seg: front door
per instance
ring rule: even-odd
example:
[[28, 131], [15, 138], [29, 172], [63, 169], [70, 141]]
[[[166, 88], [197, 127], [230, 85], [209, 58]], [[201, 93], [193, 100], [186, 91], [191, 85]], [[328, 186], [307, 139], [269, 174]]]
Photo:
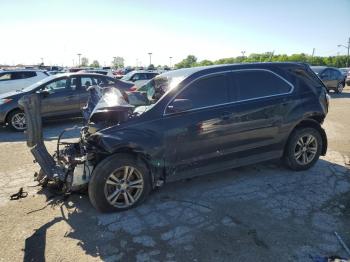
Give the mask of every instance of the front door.
[[[164, 134], [166, 147], [165, 156], [166, 167], [170, 176], [179, 177], [179, 173], [185, 173], [190, 170], [209, 165], [214, 161], [221, 156], [222, 142], [221, 138], [228, 131], [226, 127], [226, 118], [228, 114], [225, 104], [229, 101], [228, 84], [228, 77], [224, 73], [200, 79], [188, 86], [177, 95], [174, 99], [188, 99], [192, 104], [192, 108], [183, 112], [173, 113], [167, 107], [163, 121], [164, 128], [167, 130]], [[171, 108], [172, 103], [168, 104]]]
[[42, 115], [45, 117], [49, 117], [61, 115], [65, 115], [74, 114], [79, 112], [80, 106], [79, 96], [79, 92], [77, 92], [77, 77], [70, 78], [66, 77], [62, 77], [54, 80], [45, 85], [41, 89], [46, 91], [46, 92], [42, 99]]

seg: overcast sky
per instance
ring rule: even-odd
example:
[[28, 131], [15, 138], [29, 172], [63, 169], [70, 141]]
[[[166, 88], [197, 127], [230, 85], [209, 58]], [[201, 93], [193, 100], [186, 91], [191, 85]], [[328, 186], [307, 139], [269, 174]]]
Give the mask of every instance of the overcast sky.
[[19, 63], [32, 64], [41, 62], [40, 58], [44, 59], [45, 64], [71, 65], [78, 62], [77, 53], [81, 53], [91, 61], [96, 59], [102, 64], [109, 65], [114, 56], [123, 56], [127, 65], [136, 65], [136, 61], [145, 66], [149, 63], [148, 52], [152, 52], [152, 64], [169, 64], [169, 56], [173, 57], [173, 63], [178, 62], [189, 54], [197, 56], [199, 60], [206, 59], [212, 60], [240, 55], [244, 49], [246, 54], [273, 51], [278, 54], [306, 53], [311, 54], [314, 47], [317, 55], [327, 56], [346, 53], [346, 48], [337, 48], [338, 44], [345, 44], [350, 36], [350, 0], [239, 0], [207, 0], [198, 1], [190, 0], [148, 0], [129, 1], [95, 0], [84, 1], [76, 0], [43, 1], [31, 0], [0, 0], [0, 63], [15, 64]]

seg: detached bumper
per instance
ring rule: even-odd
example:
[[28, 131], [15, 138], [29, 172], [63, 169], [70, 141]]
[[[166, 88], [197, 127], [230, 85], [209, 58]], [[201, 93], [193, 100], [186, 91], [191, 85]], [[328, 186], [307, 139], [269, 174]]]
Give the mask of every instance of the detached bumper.
[[30, 94], [32, 95], [23, 96], [19, 101], [20, 107], [24, 110], [26, 119], [27, 129], [27, 146], [31, 148], [31, 152], [33, 155], [35, 160], [40, 166], [44, 172], [46, 176], [50, 179], [55, 180], [65, 181], [66, 176], [66, 172], [58, 165], [56, 163], [52, 156], [48, 152], [43, 141], [42, 124], [40, 111], [41, 107], [41, 100], [38, 94]]

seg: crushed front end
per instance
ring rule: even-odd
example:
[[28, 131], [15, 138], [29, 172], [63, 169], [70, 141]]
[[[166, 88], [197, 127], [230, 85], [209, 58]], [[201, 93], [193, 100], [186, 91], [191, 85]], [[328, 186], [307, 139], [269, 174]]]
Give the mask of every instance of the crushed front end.
[[[97, 102], [90, 105], [93, 109], [86, 107], [84, 111], [89, 111], [89, 114], [83, 114], [85, 119], [85, 126], [69, 128], [62, 131], [58, 138], [56, 151], [52, 156], [48, 151], [43, 140], [42, 121], [40, 112], [41, 104], [41, 99], [40, 94], [31, 94], [22, 98], [19, 103], [25, 112], [27, 128], [27, 144], [31, 151], [35, 160], [41, 167], [41, 171], [37, 177], [37, 181], [45, 181], [44, 184], [50, 183], [54, 183], [59, 186], [60, 190], [64, 193], [79, 190], [85, 187], [88, 183], [92, 174], [96, 161], [94, 148], [87, 142], [89, 137], [97, 131], [104, 128], [118, 124], [133, 116], [133, 106], [127, 103], [120, 92], [116, 89], [112, 89]], [[78, 139], [65, 139], [66, 134], [78, 129], [80, 130], [80, 135]]]

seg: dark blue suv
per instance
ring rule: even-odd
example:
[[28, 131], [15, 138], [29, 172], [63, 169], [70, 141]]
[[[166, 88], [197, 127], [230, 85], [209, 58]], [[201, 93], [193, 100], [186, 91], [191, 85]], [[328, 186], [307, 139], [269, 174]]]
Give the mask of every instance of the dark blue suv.
[[[296, 170], [304, 170], [313, 166], [320, 156], [325, 154], [327, 149], [327, 138], [324, 130], [321, 126], [327, 114], [328, 108], [328, 95], [324, 85], [307, 64], [295, 63], [256, 63], [213, 66], [177, 70], [165, 73], [154, 78], [149, 84], [147, 95], [149, 103], [143, 106], [132, 107], [126, 102], [108, 107], [106, 98], [100, 111], [98, 104], [94, 111], [98, 117], [91, 116], [88, 126], [83, 128], [81, 142], [67, 146], [55, 161], [61, 166], [63, 183], [73, 190], [75, 186], [84, 184], [88, 185], [89, 196], [93, 205], [100, 211], [115, 211], [127, 209], [141, 203], [153, 188], [169, 181], [216, 172], [272, 159], [282, 158], [287, 167]], [[48, 167], [37, 158], [47, 178], [54, 176]], [[80, 159], [80, 161], [67, 161], [63, 159]]]

